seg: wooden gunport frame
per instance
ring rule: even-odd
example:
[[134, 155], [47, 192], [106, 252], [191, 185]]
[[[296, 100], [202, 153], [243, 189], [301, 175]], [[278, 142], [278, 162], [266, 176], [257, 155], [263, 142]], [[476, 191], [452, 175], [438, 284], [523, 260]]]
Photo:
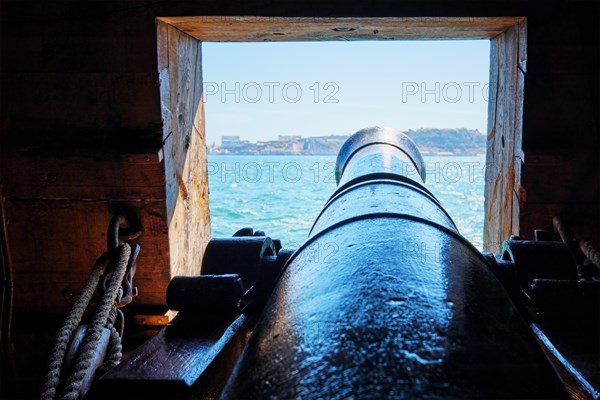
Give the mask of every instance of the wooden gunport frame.
[[181, 274], [198, 274], [206, 242], [210, 237], [210, 228], [202, 88], [202, 42], [322, 41], [346, 40], [491, 39], [490, 85], [489, 96], [485, 196], [484, 249], [498, 253], [503, 240], [519, 232], [519, 203], [517, 194], [520, 186], [523, 100], [524, 78], [526, 70], [526, 18], [520, 17], [373, 18], [315, 18], [191, 16], [187, 17], [157, 17], [158, 62], [161, 85], [161, 107], [164, 125], [163, 136], [165, 143], [165, 165], [171, 270]]

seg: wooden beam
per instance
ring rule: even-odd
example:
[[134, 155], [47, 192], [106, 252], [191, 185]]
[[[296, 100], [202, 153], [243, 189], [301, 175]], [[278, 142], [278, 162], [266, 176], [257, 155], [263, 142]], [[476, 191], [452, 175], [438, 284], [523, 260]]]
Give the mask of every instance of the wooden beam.
[[[199, 132], [199, 139], [203, 140], [203, 118], [200, 95], [193, 96], [191, 110], [199, 110], [190, 115], [190, 84], [201, 85], [201, 78], [189, 81], [191, 73], [190, 64], [199, 68], [201, 54], [197, 47], [200, 41], [239, 42], [336, 40], [462, 39], [492, 39], [487, 160], [484, 246], [486, 250], [499, 251], [502, 241], [519, 231], [519, 197], [521, 165], [523, 159], [522, 146], [522, 124], [524, 76], [526, 69], [526, 19], [522, 17], [459, 17], [437, 18], [428, 17], [408, 18], [314, 18], [197, 16], [199, 17], [157, 17], [159, 43], [159, 68], [161, 75], [161, 96], [166, 138], [173, 134], [168, 148], [180, 149], [182, 143], [191, 143], [186, 132]], [[167, 191], [173, 195], [167, 202], [171, 226], [179, 197], [186, 199], [190, 192], [178, 171], [185, 169], [174, 155], [171, 168], [170, 159], [167, 155], [167, 184], [173, 187]], [[172, 269], [180, 270], [178, 258], [184, 259], [189, 250], [185, 250], [172, 263]], [[172, 110], [183, 110], [175, 120]], [[182, 237], [176, 231], [171, 237]], [[189, 266], [185, 272], [195, 272]], [[193, 122], [194, 128], [185, 125]], [[196, 86], [197, 93], [202, 87]]]
[[165, 304], [165, 290], [171, 278], [168, 267], [169, 256], [165, 222], [164, 200], [144, 201], [122, 201], [98, 200], [94, 201], [66, 200], [6, 199], [5, 204], [8, 223], [7, 229], [11, 240], [11, 251], [14, 276], [14, 312], [37, 312], [66, 314], [83, 286], [95, 261], [106, 249], [106, 232], [108, 223], [114, 211], [127, 209], [139, 219], [144, 230], [138, 241], [141, 248], [134, 284], [139, 290], [139, 296], [134, 299], [135, 304]]
[[520, 188], [521, 163], [523, 159], [522, 144], [522, 120], [524, 77], [523, 67], [526, 63], [526, 23], [523, 19], [492, 40], [491, 51], [488, 120], [488, 127], [485, 192], [484, 251], [499, 252], [503, 241], [519, 233], [519, 217], [520, 213], [518, 199]]
[[4, 172], [3, 179], [5, 188], [4, 195], [10, 199], [85, 200], [156, 200], [165, 199], [164, 165], [162, 161], [162, 150], [158, 150], [139, 153], [120, 154], [115, 152], [99, 151], [71, 151], [67, 153], [36, 153], [14, 150], [3, 152], [0, 164]]
[[85, 282], [94, 262], [106, 249], [106, 230], [112, 215], [117, 212], [134, 216], [142, 225], [142, 235], [138, 240], [142, 248], [134, 281], [141, 294], [134, 301], [139, 304], [165, 304], [164, 292], [171, 278], [169, 272], [165, 196], [164, 164], [161, 151], [121, 154], [115, 152], [70, 150], [62, 153], [3, 149], [0, 165], [2, 170], [3, 188], [12, 266], [15, 281], [14, 308], [16, 312], [33, 312], [66, 313]]
[[373, 18], [301, 18], [279, 17], [253, 17], [192, 16], [188, 17], [159, 17], [158, 21], [170, 25], [200, 41], [221, 42], [303, 41], [344, 40], [412, 40], [435, 39], [489, 39], [497, 36], [512, 26], [524, 20], [523, 17], [425, 17], [399, 18], [395, 17]]
[[520, 193], [520, 201], [530, 203], [570, 203], [574, 207], [588, 207], [597, 203], [600, 196], [600, 179], [593, 179], [598, 170], [595, 166], [599, 166], [598, 155], [588, 151], [564, 149], [560, 154], [552, 153], [544, 148], [539, 150], [527, 150], [525, 158], [526, 162], [523, 166], [522, 182], [523, 187]]
[[192, 315], [186, 316], [181, 313], [175, 320], [147, 342], [135, 350], [128, 358], [97, 381], [86, 398], [146, 399], [150, 398], [179, 399], [196, 398], [209, 399], [216, 398], [224, 386], [247, 341], [252, 324], [244, 315], [233, 316], [229, 320], [211, 322], [206, 316]]
[[167, 219], [169, 234], [170, 268], [171, 276], [182, 275], [195, 275], [200, 273], [201, 262], [206, 244], [210, 238], [210, 218], [208, 198], [208, 179], [206, 167], [206, 150], [204, 130], [204, 113], [202, 103], [201, 46], [198, 40], [159, 20], [157, 24], [159, 70], [165, 163]]

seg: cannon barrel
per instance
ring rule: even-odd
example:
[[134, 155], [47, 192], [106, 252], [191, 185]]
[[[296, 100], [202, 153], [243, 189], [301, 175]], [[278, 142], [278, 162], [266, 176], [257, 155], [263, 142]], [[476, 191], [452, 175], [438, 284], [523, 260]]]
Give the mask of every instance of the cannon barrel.
[[338, 187], [316, 220], [307, 241], [290, 257], [253, 333], [221, 395], [225, 399], [312, 398], [555, 398], [563, 395], [561, 387], [534, 339], [532, 333], [491, 271], [481, 253], [459, 233], [451, 218], [426, 187], [424, 162], [415, 144], [403, 134], [391, 129], [375, 127], [358, 131], [344, 144], [337, 158], [336, 171]]

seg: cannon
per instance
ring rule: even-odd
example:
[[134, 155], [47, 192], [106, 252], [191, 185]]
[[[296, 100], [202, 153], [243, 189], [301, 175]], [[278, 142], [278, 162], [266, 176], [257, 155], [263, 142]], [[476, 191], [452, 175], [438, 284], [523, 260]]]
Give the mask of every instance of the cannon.
[[[337, 189], [327, 202], [314, 224], [307, 240], [290, 258], [252, 336], [223, 392], [223, 399], [316, 398], [550, 398], [558, 396], [556, 381], [529, 328], [489, 268], [483, 255], [461, 236], [449, 215], [425, 186], [425, 166], [417, 147], [407, 136], [390, 129], [372, 128], [356, 132], [342, 147], [336, 161]], [[329, 246], [336, 248], [328, 260], [319, 259], [320, 249]]]
[[377, 127], [361, 130], [349, 138], [338, 153], [335, 172], [338, 186], [323, 208], [305, 242], [296, 250], [283, 249], [281, 243], [251, 229], [242, 229], [231, 238], [215, 239], [208, 244], [200, 276], [175, 278], [167, 291], [169, 306], [180, 311], [178, 317], [157, 336], [97, 382], [90, 398], [127, 393], [127, 397], [252, 399], [431, 398], [564, 398], [568, 394], [541, 348], [523, 310], [509, 295], [514, 288], [510, 277], [515, 265], [506, 257], [483, 254], [461, 235], [445, 209], [425, 186], [425, 166], [417, 147], [408, 137], [395, 130]]

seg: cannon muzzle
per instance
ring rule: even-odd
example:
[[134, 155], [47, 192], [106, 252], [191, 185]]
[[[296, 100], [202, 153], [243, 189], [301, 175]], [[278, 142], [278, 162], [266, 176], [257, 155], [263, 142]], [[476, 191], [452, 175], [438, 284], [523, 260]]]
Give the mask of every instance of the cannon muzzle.
[[338, 188], [329, 199], [315, 222], [307, 240], [289, 259], [251, 337], [222, 393], [223, 399], [316, 398], [338, 399], [345, 398], [553, 398], [562, 394], [557, 380], [536, 343], [531, 331], [489, 268], [483, 255], [459, 233], [451, 218], [425, 185], [424, 162], [415, 144], [406, 136], [394, 130], [376, 127], [359, 131], [344, 144], [337, 158], [336, 173]]

